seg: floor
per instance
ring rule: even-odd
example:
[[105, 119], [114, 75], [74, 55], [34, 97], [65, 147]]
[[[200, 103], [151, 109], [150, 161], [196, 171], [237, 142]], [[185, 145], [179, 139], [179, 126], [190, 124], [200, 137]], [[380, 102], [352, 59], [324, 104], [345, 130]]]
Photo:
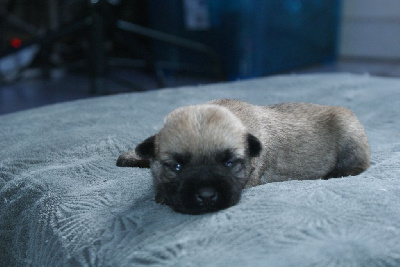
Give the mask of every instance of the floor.
[[[35, 78], [35, 73], [26, 74], [25, 77], [16, 82], [6, 82], [0, 83], [0, 115], [56, 103], [86, 98], [95, 97], [90, 91], [90, 81], [86, 76], [79, 73], [65, 73], [62, 71], [52, 70], [48, 78]], [[400, 77], [400, 62], [383, 62], [360, 60], [340, 60], [339, 62], [315, 66], [297, 70], [290, 71], [290, 73], [312, 73], [335, 72], [366, 73], [372, 75], [388, 77]], [[104, 83], [106, 89], [105, 94], [115, 94], [123, 92], [128, 92], [148, 90], [158, 90], [157, 79], [152, 73], [136, 70], [125, 70], [111, 72], [108, 76]], [[215, 82], [212, 78], [197, 77], [189, 76], [176, 76], [166, 76], [167, 87], [173, 87], [196, 84], [205, 84]]]
[[[0, 84], [0, 115], [42, 106], [52, 104], [80, 99], [95, 97], [102, 95], [106, 95], [130, 92], [137, 92], [149, 90], [159, 90], [160, 88], [158, 84], [156, 75], [145, 71], [135, 70], [116, 70], [110, 72], [102, 82], [104, 90], [103, 94], [96, 94], [92, 93], [91, 81], [86, 74], [73, 72], [53, 71], [46, 79], [41, 75], [39, 77], [25, 77], [17, 81]], [[205, 84], [215, 82], [215, 79], [199, 76], [190, 76], [186, 75], [178, 76], [166, 75], [166, 87], [174, 87], [197, 84]]]

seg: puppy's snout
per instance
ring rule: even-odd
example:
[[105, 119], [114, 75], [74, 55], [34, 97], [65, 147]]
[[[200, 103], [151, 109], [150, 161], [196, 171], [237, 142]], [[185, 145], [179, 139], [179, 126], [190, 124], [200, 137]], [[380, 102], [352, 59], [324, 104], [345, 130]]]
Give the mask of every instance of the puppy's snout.
[[197, 201], [199, 205], [213, 205], [217, 202], [218, 198], [218, 194], [217, 190], [213, 187], [203, 187], [198, 190], [195, 196], [196, 200]]

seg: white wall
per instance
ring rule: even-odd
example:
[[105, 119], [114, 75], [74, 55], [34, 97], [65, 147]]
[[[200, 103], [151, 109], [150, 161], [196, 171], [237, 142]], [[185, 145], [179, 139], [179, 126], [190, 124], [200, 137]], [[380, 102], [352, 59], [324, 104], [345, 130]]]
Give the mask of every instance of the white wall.
[[400, 60], [400, 0], [342, 0], [343, 6], [340, 45], [340, 55], [343, 57], [357, 57], [375, 59], [396, 60]]

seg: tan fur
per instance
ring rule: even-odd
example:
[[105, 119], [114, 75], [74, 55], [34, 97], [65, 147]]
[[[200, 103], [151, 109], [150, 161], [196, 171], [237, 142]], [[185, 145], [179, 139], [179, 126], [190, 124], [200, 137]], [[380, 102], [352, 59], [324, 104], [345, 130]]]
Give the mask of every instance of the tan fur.
[[238, 154], [244, 155], [245, 151], [244, 140], [246, 129], [242, 122], [227, 109], [216, 105], [197, 105], [180, 108], [172, 112], [166, 117], [164, 125], [158, 135], [158, 149], [157, 153], [161, 159], [166, 159], [172, 151], [175, 153], [186, 153], [195, 154], [198, 156], [210, 156], [216, 148], [234, 148]]
[[255, 169], [246, 187], [251, 187], [259, 184], [294, 179], [302, 180], [306, 179], [331, 178], [326, 176], [335, 165], [341, 152], [350, 146], [350, 155], [342, 155], [356, 158], [353, 168], [354, 171], [349, 171], [347, 175], [355, 175], [369, 168], [369, 147], [366, 135], [362, 126], [353, 113], [348, 108], [325, 106], [307, 103], [288, 103], [269, 106], [255, 106], [242, 101], [232, 100], [215, 100], [210, 103], [223, 106], [233, 112], [245, 125], [249, 132], [258, 137], [263, 145], [263, 150], [261, 156], [253, 159], [252, 163]]
[[[163, 127], [155, 136], [155, 158], [150, 159], [155, 184], [159, 184], [162, 170], [161, 162], [166, 162], [171, 158], [173, 153], [188, 154], [200, 159], [214, 156], [217, 151], [228, 148], [233, 149], [239, 156], [244, 156], [246, 152], [246, 134], [250, 133], [259, 139], [262, 145], [261, 154], [257, 157], [252, 157], [246, 164], [250, 165], [246, 170], [246, 182], [242, 187], [246, 188], [265, 183], [296, 179], [300, 180], [338, 177], [350, 175], [356, 175], [369, 168], [369, 149], [367, 137], [362, 126], [353, 113], [348, 108], [326, 106], [304, 103], [288, 103], [269, 106], [254, 106], [241, 100], [213, 100], [203, 105], [183, 107], [172, 112], [167, 116]], [[117, 165], [122, 166], [139, 166], [144, 161], [133, 152], [127, 152], [119, 158]]]

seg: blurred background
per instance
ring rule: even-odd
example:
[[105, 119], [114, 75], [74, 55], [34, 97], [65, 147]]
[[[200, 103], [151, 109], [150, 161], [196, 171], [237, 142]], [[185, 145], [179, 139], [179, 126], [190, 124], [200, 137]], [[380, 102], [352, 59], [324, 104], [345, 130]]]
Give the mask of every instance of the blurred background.
[[179, 0], [0, 0], [0, 115], [49, 104], [91, 97], [128, 92], [136, 92], [188, 85], [194, 85], [253, 78], [286, 73], [312, 73], [335, 72], [366, 73], [377, 76], [400, 77], [400, 1], [394, 0]]

